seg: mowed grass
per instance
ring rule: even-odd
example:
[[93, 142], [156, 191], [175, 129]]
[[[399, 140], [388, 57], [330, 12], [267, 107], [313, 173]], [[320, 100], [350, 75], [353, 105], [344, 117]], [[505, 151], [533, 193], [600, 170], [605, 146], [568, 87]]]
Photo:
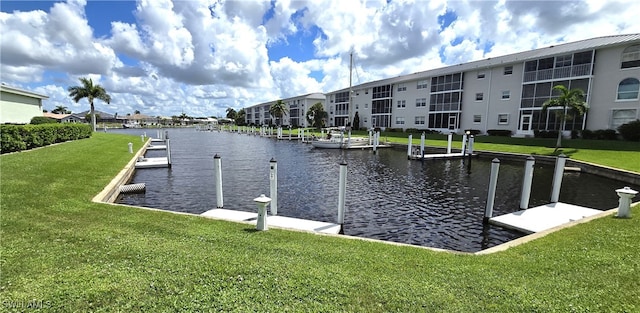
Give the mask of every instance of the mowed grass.
[[[634, 172], [640, 173], [640, 142], [634, 142], [619, 140], [614, 141], [604, 140], [563, 139], [561, 148], [555, 152], [556, 139], [536, 138], [519, 138], [492, 136], [475, 136], [474, 141], [474, 151], [483, 151], [503, 152], [549, 156], [564, 154], [571, 159], [593, 163]], [[381, 141], [387, 141], [392, 143], [407, 144], [409, 134], [400, 132], [382, 132]], [[425, 145], [435, 147], [447, 147], [447, 135], [439, 134], [427, 134]], [[452, 146], [455, 150], [461, 148], [462, 135], [453, 135]], [[421, 134], [413, 134], [412, 145], [419, 145]], [[364, 136], [367, 132], [354, 130], [353, 135]]]
[[122, 206], [89, 202], [131, 158], [126, 148], [129, 141], [139, 148], [137, 137], [96, 133], [92, 138], [0, 157], [0, 228], [1, 250], [0, 299], [3, 311], [84, 312], [245, 312], [249, 311], [264, 312], [636, 312], [640, 310], [638, 287], [640, 267], [640, 206], [633, 207], [631, 219], [603, 218], [560, 231], [526, 244], [490, 255], [452, 254], [411, 247], [272, 229], [265, 232], [254, 231], [254, 226]]

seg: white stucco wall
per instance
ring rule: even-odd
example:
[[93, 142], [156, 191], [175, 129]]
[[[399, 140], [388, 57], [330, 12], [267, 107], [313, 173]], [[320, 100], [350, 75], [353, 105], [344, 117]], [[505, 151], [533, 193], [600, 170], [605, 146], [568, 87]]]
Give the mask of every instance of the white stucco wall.
[[29, 123], [34, 116], [43, 116], [42, 107], [42, 99], [25, 95], [18, 94], [3, 90], [0, 93], [0, 124], [8, 123], [23, 124]]

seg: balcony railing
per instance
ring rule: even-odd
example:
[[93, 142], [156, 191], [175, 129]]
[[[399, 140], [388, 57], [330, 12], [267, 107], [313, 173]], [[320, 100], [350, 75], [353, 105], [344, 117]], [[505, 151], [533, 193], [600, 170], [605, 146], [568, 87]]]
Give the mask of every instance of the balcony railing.
[[583, 76], [590, 75], [591, 63], [586, 64], [582, 64], [569, 67], [564, 67], [552, 69], [538, 70], [540, 71], [525, 72], [524, 77], [524, 82], [538, 81], [556, 79], [570, 77]]

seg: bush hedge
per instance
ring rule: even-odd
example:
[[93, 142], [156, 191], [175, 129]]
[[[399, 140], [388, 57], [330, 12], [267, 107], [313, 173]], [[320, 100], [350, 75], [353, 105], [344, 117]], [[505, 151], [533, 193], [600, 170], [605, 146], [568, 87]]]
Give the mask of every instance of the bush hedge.
[[534, 130], [534, 137], [537, 138], [557, 138], [558, 136], [558, 131], [554, 130], [547, 131], [543, 130]]
[[49, 117], [41, 116], [36, 116], [31, 119], [30, 124], [50, 124], [57, 123], [59, 122], [55, 119]]
[[608, 140], [617, 140], [617, 135], [615, 131], [616, 130], [608, 129], [601, 129], [593, 131], [589, 130], [585, 130], [581, 131], [581, 138], [584, 139]]
[[486, 131], [489, 136], [502, 136], [509, 137], [512, 135], [512, 131], [507, 129], [491, 129]]
[[90, 125], [84, 124], [57, 124], [17, 125], [0, 125], [0, 153], [5, 153], [26, 150], [66, 141], [91, 137], [92, 131]]
[[636, 120], [622, 125], [618, 127], [618, 130], [624, 140], [631, 141], [640, 141], [640, 120]]

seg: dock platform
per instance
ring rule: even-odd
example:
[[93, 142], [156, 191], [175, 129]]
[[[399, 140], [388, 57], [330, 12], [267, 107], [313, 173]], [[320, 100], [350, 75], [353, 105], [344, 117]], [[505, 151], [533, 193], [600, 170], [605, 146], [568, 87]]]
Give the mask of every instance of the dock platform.
[[167, 148], [167, 146], [165, 145], [149, 145], [148, 147], [147, 145], [147, 150], [166, 150]]
[[[425, 159], [442, 159], [461, 158], [466, 156], [466, 155], [462, 153], [445, 153], [443, 154], [424, 154], [424, 158]], [[417, 160], [422, 160], [423, 156], [418, 154], [419, 155], [412, 155], [411, 154], [410, 159]]]
[[[373, 149], [374, 146], [372, 145], [357, 145], [348, 147], [347, 145], [343, 146], [343, 149], [355, 150], [359, 149], [362, 150], [369, 149]], [[385, 148], [390, 148], [393, 146], [389, 145], [378, 145], [377, 144], [376, 149]]]
[[[332, 234], [338, 234], [340, 230], [341, 225], [337, 224], [303, 219], [280, 216], [273, 216], [269, 215], [267, 218], [267, 225], [280, 228], [300, 230], [314, 232]], [[257, 222], [258, 213], [223, 209], [213, 209], [200, 214], [204, 217], [238, 222]]]
[[153, 158], [142, 158], [141, 160], [137, 160], [135, 164], [135, 168], [156, 168], [169, 167], [169, 162], [167, 157], [157, 157]]
[[489, 223], [521, 231], [527, 233], [535, 233], [549, 229], [571, 222], [602, 213], [604, 211], [558, 202], [531, 208], [495, 217], [489, 219]]
[[167, 141], [165, 139], [151, 138], [151, 141], [152, 143], [157, 142], [163, 142]]

